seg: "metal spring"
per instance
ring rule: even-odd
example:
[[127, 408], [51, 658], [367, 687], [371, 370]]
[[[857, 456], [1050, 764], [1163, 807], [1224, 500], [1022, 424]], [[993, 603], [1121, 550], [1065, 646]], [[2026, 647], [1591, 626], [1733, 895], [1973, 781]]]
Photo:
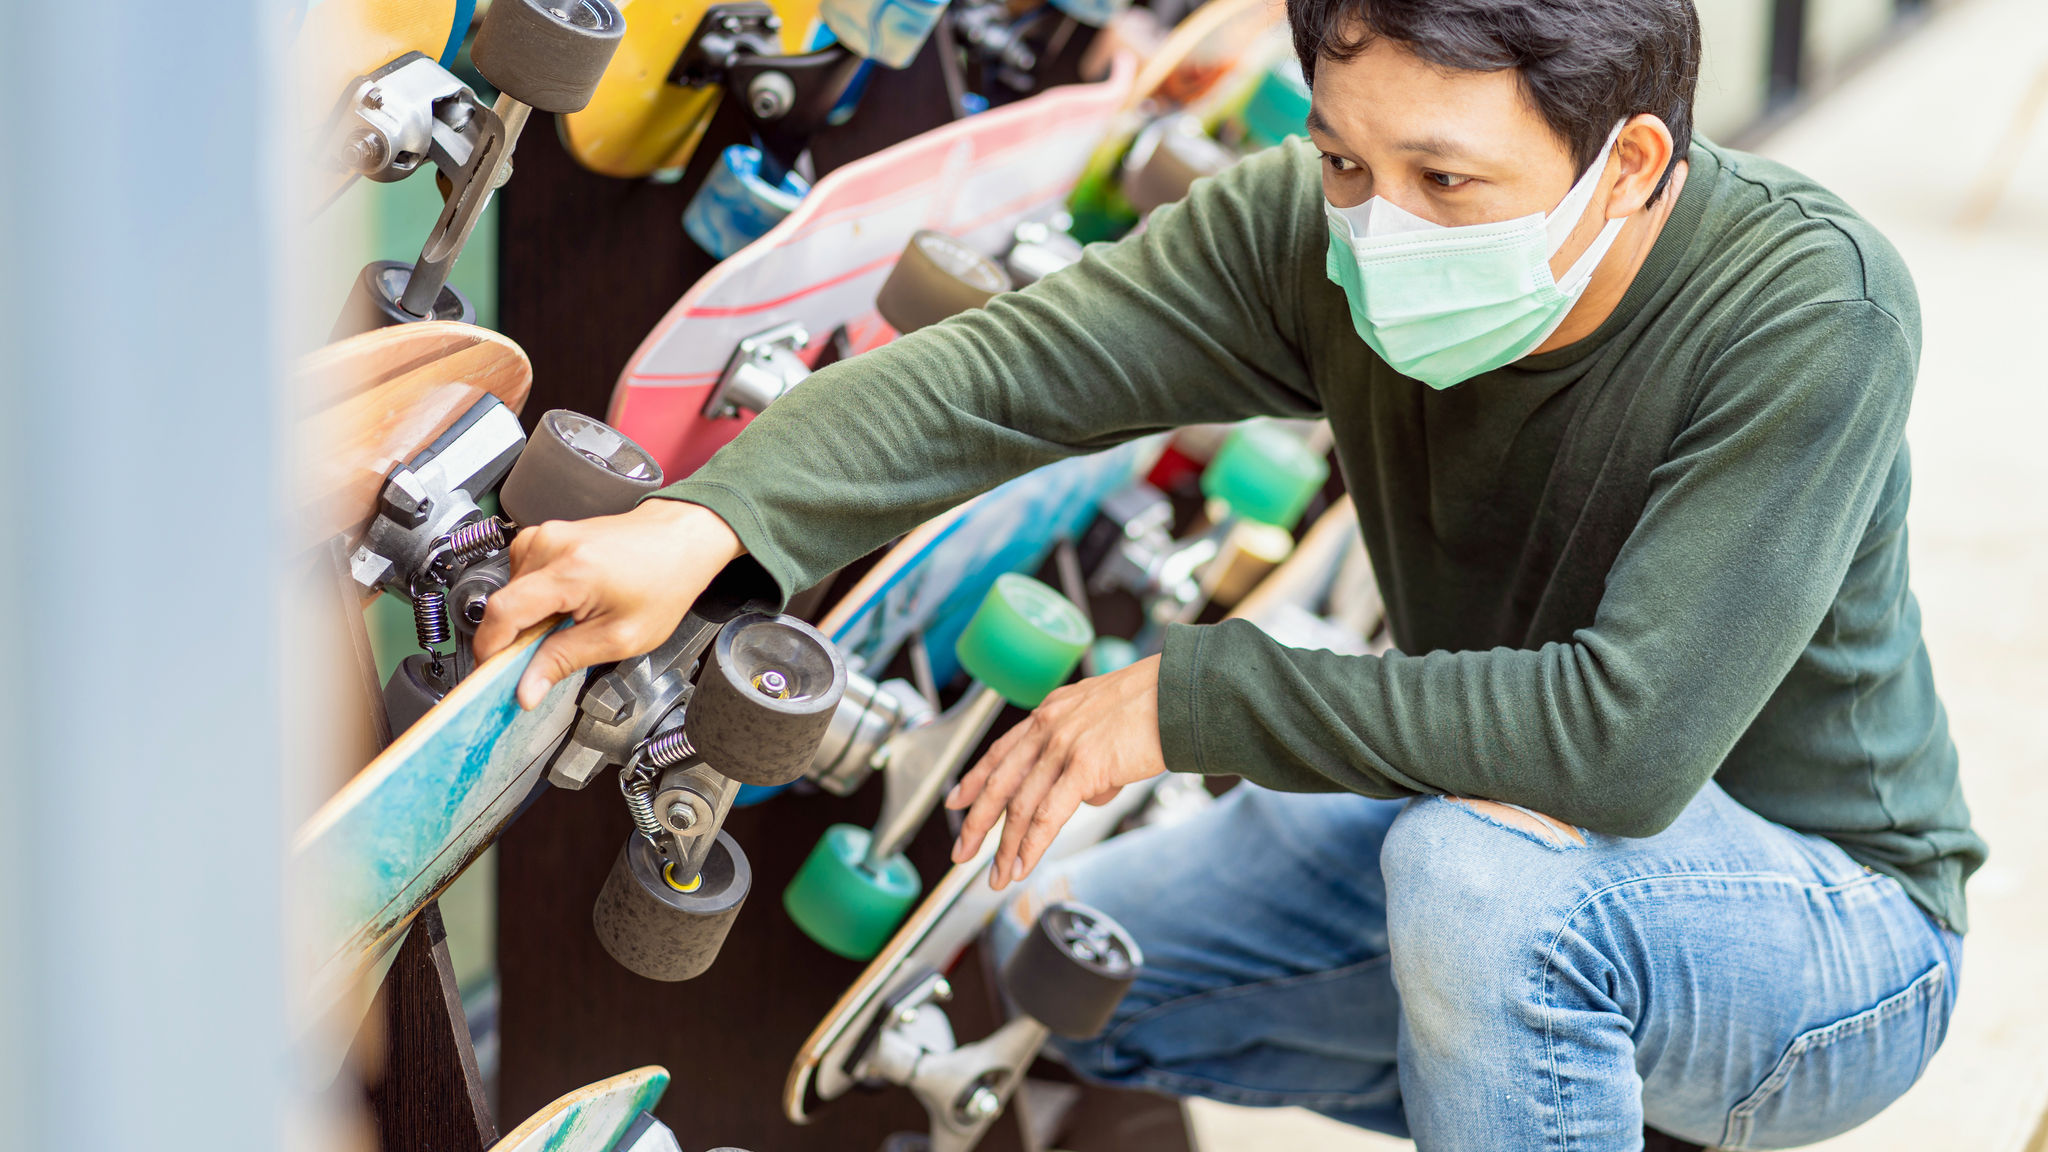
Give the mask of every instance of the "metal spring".
[[651, 773], [629, 769], [620, 775], [620, 787], [630, 814], [638, 832], [650, 841], [658, 844], [663, 829], [656, 817], [653, 808], [653, 793], [656, 783]]
[[646, 742], [641, 749], [639, 755], [644, 762], [663, 768], [675, 766], [695, 755], [694, 746], [683, 728], [675, 728]]
[[445, 609], [446, 592], [438, 588], [413, 592], [412, 603], [417, 640], [422, 649], [432, 652], [449, 638], [448, 618]]
[[459, 568], [509, 547], [514, 527], [502, 517], [490, 517], [461, 525], [447, 535], [449, 552], [448, 567]]

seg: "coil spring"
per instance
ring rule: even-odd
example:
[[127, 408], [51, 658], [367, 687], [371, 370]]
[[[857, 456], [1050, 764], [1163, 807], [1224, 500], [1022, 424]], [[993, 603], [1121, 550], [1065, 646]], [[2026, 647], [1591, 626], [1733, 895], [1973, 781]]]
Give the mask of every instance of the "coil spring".
[[431, 653], [449, 638], [448, 618], [445, 609], [446, 594], [442, 589], [433, 588], [422, 591], [413, 591], [412, 604], [417, 639], [421, 648]]
[[683, 728], [675, 728], [646, 742], [639, 752], [640, 759], [649, 764], [663, 768], [674, 766], [695, 755], [695, 748]]
[[621, 773], [620, 787], [632, 819], [639, 833], [657, 845], [663, 829], [656, 817], [653, 808], [654, 777], [651, 773], [629, 769]]
[[490, 517], [461, 525], [447, 535], [449, 553], [447, 562], [450, 568], [461, 568], [477, 560], [509, 547], [513, 526], [502, 517]]

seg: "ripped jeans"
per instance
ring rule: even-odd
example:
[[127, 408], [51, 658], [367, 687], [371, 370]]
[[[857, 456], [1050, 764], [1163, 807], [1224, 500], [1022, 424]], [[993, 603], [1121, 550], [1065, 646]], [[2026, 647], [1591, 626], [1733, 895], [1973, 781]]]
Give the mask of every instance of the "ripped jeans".
[[1414, 1137], [1421, 1152], [1640, 1149], [1644, 1124], [1692, 1141], [1732, 1149], [1792, 1147], [1840, 1133], [1875, 1115], [1916, 1081], [1945, 1034], [1960, 971], [1960, 939], [1916, 907], [1896, 881], [1865, 869], [1828, 841], [1763, 820], [1710, 783], [1669, 829], [1649, 839], [1545, 837], [1441, 797], [1389, 803], [1346, 794], [1287, 795], [1244, 784], [1189, 821], [1139, 830], [1069, 859], [1038, 878], [997, 922], [996, 945], [1004, 954], [1044, 900], [1076, 898], [1116, 916], [1145, 952], [1139, 979], [1102, 1036], [1056, 1043], [1057, 1054], [1090, 1080], [1249, 1105], [1299, 1105], [1366, 1128]]

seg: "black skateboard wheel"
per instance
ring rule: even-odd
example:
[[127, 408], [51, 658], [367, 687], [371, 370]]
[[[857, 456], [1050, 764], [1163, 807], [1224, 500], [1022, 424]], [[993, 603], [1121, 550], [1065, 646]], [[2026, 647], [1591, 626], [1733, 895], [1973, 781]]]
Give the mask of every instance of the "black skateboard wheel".
[[627, 839], [593, 907], [593, 928], [607, 952], [624, 967], [649, 979], [674, 982], [694, 978], [711, 967], [751, 887], [751, 867], [737, 842], [720, 830], [697, 878], [688, 883], [678, 883], [667, 863], [645, 838], [635, 833]]
[[475, 67], [492, 85], [513, 98], [543, 112], [570, 113], [586, 107], [625, 32], [625, 21], [611, 0], [500, 0], [492, 4], [474, 39], [471, 55]]
[[1002, 984], [1017, 1007], [1057, 1034], [1077, 1039], [1095, 1036], [1105, 1027], [1132, 984], [1142, 961], [1142, 953], [1127, 932], [1106, 914], [1085, 904], [1069, 901], [1050, 904], [1002, 968]]
[[1149, 150], [1142, 143], [1133, 150], [1134, 165], [1125, 179], [1125, 193], [1139, 213], [1148, 213], [1156, 207], [1183, 199], [1198, 178], [1217, 174], [1230, 166], [1237, 157], [1202, 131], [1199, 119], [1182, 115], [1157, 123], [1145, 134], [1151, 137]]
[[1010, 277], [998, 264], [947, 234], [929, 230], [917, 231], [876, 295], [876, 308], [885, 320], [901, 334], [939, 322], [951, 316], [986, 304], [993, 296], [1012, 288]]
[[383, 694], [389, 726], [394, 737], [408, 729], [445, 695], [450, 686], [439, 681], [432, 675], [427, 658], [423, 653], [415, 653], [406, 657], [394, 671], [384, 687]]
[[706, 654], [705, 665], [686, 713], [686, 730], [694, 747], [715, 770], [741, 783], [767, 787], [793, 782], [808, 769], [846, 687], [846, 670], [837, 650], [816, 630], [792, 617], [748, 613], [732, 619], [721, 630]]
[[630, 511], [645, 495], [662, 486], [662, 471], [652, 457], [635, 443], [600, 422], [563, 408], [545, 412], [500, 489], [501, 508], [516, 524], [527, 526], [551, 520], [575, 520]]
[[451, 286], [444, 284], [430, 316], [418, 316], [407, 311], [399, 304], [412, 272], [412, 265], [398, 261], [377, 261], [363, 267], [330, 336], [331, 341], [386, 327], [425, 320], [443, 320], [475, 324], [475, 310], [467, 297]]

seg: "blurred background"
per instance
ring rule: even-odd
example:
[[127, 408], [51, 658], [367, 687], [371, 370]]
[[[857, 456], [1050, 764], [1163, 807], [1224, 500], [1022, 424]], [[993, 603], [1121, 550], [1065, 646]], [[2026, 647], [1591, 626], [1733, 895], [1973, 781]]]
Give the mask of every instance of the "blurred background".
[[[166, 5], [137, 0], [52, 8], [10, 0], [0, 42], [0, 1148], [323, 1149], [363, 1145], [357, 1106], [330, 1089], [335, 1039], [294, 1022], [285, 938], [293, 904], [282, 862], [292, 830], [348, 775], [346, 741], [325, 713], [339, 667], [300, 595], [278, 526], [294, 514], [287, 479], [305, 445], [291, 431], [304, 400], [287, 386], [292, 359], [324, 342], [355, 271], [369, 260], [411, 260], [442, 209], [432, 180], [357, 181], [316, 215], [292, 211], [308, 145], [290, 133], [301, 10], [281, 0]], [[1910, 432], [1916, 478], [1911, 543], [1926, 628], [1976, 819], [1993, 847], [1973, 883], [1964, 992], [1944, 1049], [1903, 1102], [1828, 1148], [2048, 1152], [2048, 370], [2033, 342], [2048, 288], [2048, 7], [2038, 0], [1698, 0], [1708, 53], [1696, 113], [1712, 139], [1783, 160], [1843, 195], [1900, 248], [1920, 285], [1925, 353]], [[690, 171], [652, 181], [606, 181], [571, 164], [551, 124], [535, 126], [519, 152], [519, 176], [485, 209], [454, 272], [476, 319], [525, 347], [535, 367], [532, 411], [565, 406], [600, 415], [625, 357], [689, 284], [716, 262], [677, 224], [722, 143], [745, 132], [729, 115], [713, 121]], [[538, 1013], [524, 1038], [500, 1013], [514, 918], [496, 849], [441, 898], [448, 957], [500, 1131], [568, 1086], [548, 1054], [561, 1047]], [[1203, 1152], [1286, 1146], [1337, 1151], [1405, 1146], [1306, 1115], [1193, 1103], [1189, 1127]], [[381, 676], [412, 642], [404, 604], [385, 597], [368, 611]], [[538, 812], [518, 829], [514, 903], [546, 880]], [[684, 1135], [685, 1148], [730, 1138], [710, 1129]]]

